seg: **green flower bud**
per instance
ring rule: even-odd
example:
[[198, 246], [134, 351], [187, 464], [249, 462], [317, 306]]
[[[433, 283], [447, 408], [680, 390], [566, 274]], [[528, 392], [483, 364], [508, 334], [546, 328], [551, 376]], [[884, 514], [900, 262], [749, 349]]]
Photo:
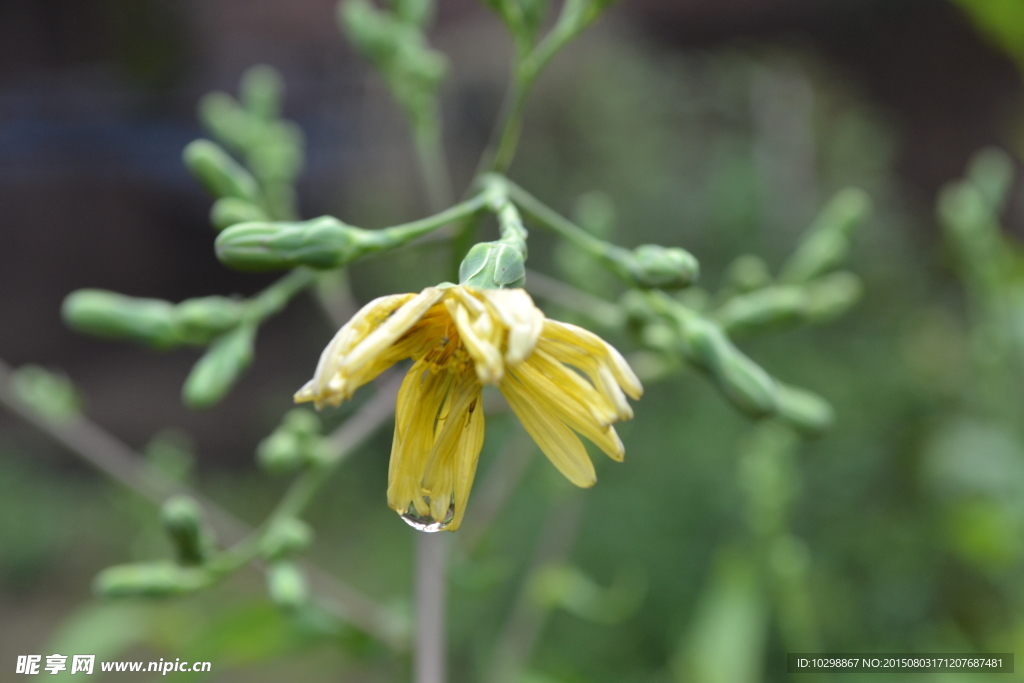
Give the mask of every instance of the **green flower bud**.
[[397, 17], [404, 22], [418, 26], [423, 27], [430, 23], [435, 11], [435, 4], [434, 0], [392, 0], [392, 7]]
[[216, 238], [215, 247], [218, 258], [229, 267], [250, 271], [292, 268], [302, 265], [320, 269], [330, 269], [341, 267], [361, 254], [371, 241], [365, 231], [345, 224], [333, 217], [326, 216], [302, 222], [244, 223], [229, 227]]
[[967, 170], [967, 176], [982, 195], [993, 214], [997, 214], [1001, 212], [1009, 190], [1012, 185], [1014, 173], [1014, 166], [1012, 158], [1005, 152], [999, 148], [991, 147], [980, 151], [972, 157]]
[[205, 344], [239, 324], [241, 320], [244, 308], [241, 302], [223, 297], [211, 296], [183, 301], [173, 308], [173, 317], [176, 333], [182, 341], [195, 344]]
[[216, 404], [223, 398], [241, 374], [253, 360], [256, 326], [244, 324], [216, 339], [206, 353], [194, 366], [183, 387], [183, 401], [192, 408], [205, 408]]
[[849, 251], [851, 233], [866, 221], [871, 211], [871, 198], [863, 191], [852, 187], [838, 192], [823, 209], [803, 240], [783, 268], [779, 279], [792, 284], [805, 282], [835, 267], [845, 259]]
[[202, 569], [181, 567], [170, 562], [153, 562], [113, 566], [101, 571], [93, 581], [93, 592], [102, 597], [148, 597], [155, 598], [176, 596], [196, 591], [209, 585], [212, 581], [210, 575]]
[[695, 257], [681, 248], [670, 248], [648, 244], [636, 248], [625, 264], [630, 276], [638, 286], [649, 288], [673, 289], [686, 287], [699, 277], [699, 264]]
[[462, 262], [459, 270], [460, 284], [485, 289], [493, 289], [523, 287], [525, 280], [525, 257], [520, 249], [507, 243], [499, 242], [478, 243], [471, 248]]
[[262, 128], [262, 122], [243, 109], [233, 97], [224, 92], [215, 92], [206, 95], [200, 99], [198, 110], [199, 117], [205, 127], [219, 140], [236, 150], [243, 150], [250, 146], [258, 137]]
[[284, 416], [283, 423], [283, 427], [288, 431], [301, 437], [315, 436], [320, 434], [322, 429], [321, 420], [317, 413], [311, 410], [303, 408], [296, 408], [291, 410]]
[[752, 417], [761, 417], [774, 414], [777, 410], [777, 385], [767, 372], [737, 349], [719, 327], [709, 320], [694, 316], [686, 320], [684, 331], [685, 340], [690, 350], [691, 359], [707, 371], [730, 400], [740, 409]]
[[304, 148], [305, 142], [303, 133], [298, 126], [289, 122], [276, 122], [264, 130], [257, 143], [251, 146], [247, 158], [249, 165], [257, 176], [267, 181], [289, 182], [300, 174], [305, 160]]
[[186, 565], [202, 564], [207, 558], [211, 550], [212, 540], [204, 525], [202, 509], [191, 497], [180, 495], [167, 499], [161, 509], [161, 520], [165, 529], [171, 538], [176, 548], [179, 562]]
[[213, 203], [210, 216], [212, 225], [219, 231], [239, 223], [268, 221], [269, 217], [265, 211], [257, 205], [245, 200], [234, 197], [224, 197]]
[[24, 365], [11, 372], [10, 387], [19, 400], [41, 415], [54, 422], [68, 422], [79, 415], [83, 401], [69, 378], [61, 373], [51, 371], [36, 365]]
[[853, 273], [845, 272], [837, 272], [808, 283], [806, 287], [806, 317], [813, 322], [822, 322], [834, 319], [847, 311], [859, 301], [863, 294], [863, 285], [860, 278]]
[[777, 383], [778, 416], [792, 427], [809, 436], [819, 435], [831, 427], [835, 419], [834, 411], [831, 405], [824, 399], [810, 392], [783, 384]]
[[765, 288], [732, 298], [715, 313], [715, 317], [725, 330], [731, 334], [752, 332], [786, 324], [801, 319], [805, 311], [808, 298], [805, 292], [800, 286], [784, 285]]
[[302, 439], [293, 432], [283, 429], [278, 429], [269, 436], [261, 441], [257, 449], [257, 460], [261, 467], [273, 474], [283, 474], [292, 472], [301, 467], [305, 460]]
[[301, 520], [294, 518], [285, 518], [276, 521], [268, 530], [261, 540], [260, 545], [260, 553], [267, 561], [277, 561], [302, 551], [310, 545], [313, 537], [313, 532], [309, 525]]
[[272, 67], [265, 65], [257, 65], [251, 67], [243, 74], [240, 85], [240, 93], [242, 102], [247, 112], [259, 118], [266, 120], [272, 120], [279, 117], [284, 86], [280, 73]]
[[131, 339], [159, 348], [165, 348], [177, 345], [180, 341], [175, 332], [173, 318], [173, 305], [163, 300], [135, 298], [104, 290], [85, 289], [74, 292], [64, 299], [61, 315], [69, 326], [81, 332], [107, 338]]
[[747, 254], [736, 258], [728, 268], [727, 277], [730, 285], [740, 292], [748, 292], [771, 285], [772, 277], [767, 265], [763, 259], [758, 256]]
[[250, 173], [230, 157], [226, 151], [214, 142], [201, 139], [188, 144], [183, 153], [183, 160], [193, 175], [215, 198], [233, 197], [245, 200], [260, 205], [262, 201], [257, 181]]
[[272, 601], [279, 606], [288, 609], [293, 609], [301, 606], [308, 600], [308, 589], [305, 577], [301, 569], [294, 563], [287, 561], [278, 561], [270, 565], [267, 574], [267, 587], [269, 595]]

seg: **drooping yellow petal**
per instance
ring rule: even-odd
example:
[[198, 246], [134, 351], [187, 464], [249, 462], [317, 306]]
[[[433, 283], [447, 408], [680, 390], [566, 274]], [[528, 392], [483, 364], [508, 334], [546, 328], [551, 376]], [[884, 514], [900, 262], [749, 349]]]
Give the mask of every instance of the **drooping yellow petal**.
[[604, 358], [613, 375], [626, 394], [635, 400], [642, 396], [643, 390], [641, 383], [620, 353], [597, 335], [590, 331], [568, 323], [545, 319], [542, 337], [552, 341], [561, 342], [571, 347], [577, 347], [577, 355], [581, 352], [591, 357]]
[[480, 403], [481, 389], [472, 372], [466, 372], [455, 379], [445, 407], [445, 416], [443, 422], [439, 420], [435, 433], [435, 439], [422, 475], [422, 488], [430, 497], [431, 516], [436, 521], [444, 521], [454, 501], [459, 467], [458, 459], [465, 456], [460, 447], [463, 435], [472, 416], [471, 410]]
[[389, 468], [388, 502], [391, 507], [401, 513], [406, 511], [410, 503], [414, 506], [417, 514], [426, 517], [429, 513], [429, 508], [423, 498], [422, 477], [434, 443], [435, 426], [450, 388], [451, 379], [448, 373], [431, 373], [425, 363], [418, 362], [413, 365], [400, 388], [396, 406], [396, 425]]
[[624, 448], [613, 427], [596, 419], [593, 413], [579, 394], [573, 392], [572, 387], [567, 387], [556, 382], [549, 374], [554, 364], [535, 353], [527, 361], [516, 368], [515, 373], [530, 400], [539, 404], [542, 409], [550, 413], [596, 445], [611, 458], [617, 461], [622, 461], [624, 457]]
[[394, 343], [422, 318], [425, 313], [438, 301], [442, 298], [444, 291], [436, 288], [427, 288], [394, 311], [389, 318], [348, 353], [340, 363], [341, 372], [351, 374], [380, 354]]
[[454, 495], [455, 507], [454, 518], [447, 529], [454, 531], [458, 529], [464, 517], [476, 471], [480, 453], [483, 445], [485, 432], [485, 419], [481, 400], [477, 400], [470, 408], [468, 423], [462, 432], [456, 457], [456, 471]]
[[575, 485], [586, 488], [596, 483], [596, 473], [583, 445], [573, 431], [554, 416], [542, 409], [524, 389], [514, 373], [509, 372], [499, 386], [510, 406], [522, 423], [526, 430], [557, 469]]

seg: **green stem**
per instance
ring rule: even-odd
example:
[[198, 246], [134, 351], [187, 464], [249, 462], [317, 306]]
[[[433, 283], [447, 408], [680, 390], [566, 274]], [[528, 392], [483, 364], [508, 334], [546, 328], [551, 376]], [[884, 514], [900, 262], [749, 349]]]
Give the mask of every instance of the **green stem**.
[[317, 272], [311, 269], [302, 267], [292, 271], [274, 283], [247, 302], [247, 318], [255, 322], [261, 322], [281, 311], [295, 295], [303, 291], [316, 281]]
[[504, 173], [509, 169], [516, 153], [523, 124], [526, 102], [536, 74], [524, 68], [525, 61], [517, 65], [503, 109], [499, 131], [495, 137], [496, 141], [485, 156], [481, 171]]
[[527, 215], [540, 224], [589, 254], [611, 270], [628, 280], [632, 275], [625, 264], [632, 258], [631, 252], [595, 237], [558, 213], [506, 178], [499, 178], [509, 198]]
[[358, 444], [391, 414], [401, 379], [396, 376], [389, 382], [381, 386], [374, 397], [366, 404], [330, 439], [330, 451], [325, 459], [303, 471], [291, 484], [272, 512], [259, 527], [241, 541], [215, 558], [206, 568], [217, 577], [222, 577], [235, 571], [258, 557], [263, 536], [280, 520], [299, 517], [323, 485]]
[[486, 206], [489, 197], [484, 193], [480, 193], [446, 210], [429, 217], [408, 223], [378, 230], [368, 230], [361, 232], [367, 241], [360, 249], [360, 256], [395, 248], [444, 226], [474, 215]]

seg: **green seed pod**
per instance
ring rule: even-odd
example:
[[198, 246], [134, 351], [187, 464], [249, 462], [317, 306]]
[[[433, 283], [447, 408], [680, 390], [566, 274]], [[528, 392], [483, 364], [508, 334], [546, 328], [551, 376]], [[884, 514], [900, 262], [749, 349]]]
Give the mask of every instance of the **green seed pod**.
[[192, 408], [205, 408], [216, 404], [224, 397], [244, 370], [248, 367], [253, 358], [256, 326], [244, 324], [216, 339], [206, 353], [194, 366], [183, 387], [183, 401]]
[[272, 67], [265, 65], [257, 65], [251, 67], [243, 74], [240, 85], [240, 92], [241, 100], [247, 112], [263, 120], [274, 120], [280, 115], [281, 104], [284, 88], [283, 80], [279, 72]]
[[176, 334], [185, 342], [196, 344], [205, 344], [238, 325], [242, 319], [243, 309], [241, 302], [223, 297], [211, 296], [183, 301], [173, 308], [173, 317]]
[[287, 561], [279, 561], [270, 565], [267, 574], [267, 589], [272, 602], [283, 608], [292, 609], [302, 606], [308, 600], [308, 589], [305, 577], [301, 569], [294, 563]]
[[173, 320], [173, 305], [165, 301], [130, 297], [104, 290], [84, 289], [71, 293], [62, 304], [62, 316], [67, 324], [78, 331], [102, 337], [135, 340], [160, 349], [178, 345], [180, 341], [175, 332]]
[[261, 441], [257, 449], [257, 460], [261, 467], [268, 472], [274, 474], [284, 474], [293, 472], [303, 465], [305, 460], [302, 439], [294, 433], [285, 429], [278, 429], [269, 436]]
[[834, 422], [835, 416], [832, 406], [824, 399], [810, 392], [777, 382], [778, 417], [808, 437], [819, 435], [830, 428]]
[[845, 259], [849, 251], [851, 233], [866, 221], [871, 211], [871, 198], [863, 191], [852, 187], [838, 192], [823, 209], [796, 250], [783, 267], [779, 280], [789, 283], [803, 283], [835, 267]]
[[212, 543], [204, 523], [202, 510], [195, 500], [188, 496], [180, 495], [166, 500], [161, 509], [161, 522], [171, 538], [176, 548], [179, 562], [184, 565], [192, 565], [201, 564], [208, 558]]
[[312, 541], [313, 533], [309, 525], [296, 518], [287, 518], [276, 521], [262, 538], [260, 544], [260, 553], [267, 561], [276, 561], [289, 557], [306, 549]]
[[257, 205], [245, 200], [234, 197], [226, 197], [216, 200], [211, 208], [210, 219], [213, 226], [220, 231], [239, 223], [268, 221], [269, 217], [265, 211]]
[[782, 285], [761, 289], [732, 298], [715, 313], [716, 319], [729, 334], [738, 334], [749, 333], [784, 325], [801, 319], [806, 309], [808, 297], [803, 288], [792, 285]]
[[341, 267], [361, 254], [372, 242], [366, 231], [347, 225], [332, 217], [323, 217], [301, 222], [243, 223], [229, 227], [218, 236], [215, 242], [216, 253], [221, 262], [232, 268], [252, 271], [291, 268], [303, 265], [320, 269], [330, 269]]
[[625, 265], [632, 279], [638, 286], [648, 288], [675, 289], [685, 287], [693, 283], [699, 277], [699, 263], [693, 255], [680, 248], [669, 248], [650, 244], [637, 247], [626, 261]]
[[196, 591], [209, 585], [212, 581], [210, 575], [202, 569], [181, 567], [170, 562], [153, 562], [113, 566], [101, 571], [93, 581], [93, 592], [99, 596], [107, 598], [118, 597], [146, 597], [155, 598], [176, 596]]
[[863, 285], [861, 280], [857, 275], [847, 272], [836, 272], [808, 283], [806, 287], [806, 308], [805, 315], [809, 321], [817, 323], [828, 321], [840, 316], [856, 304], [863, 295]]
[[255, 178], [244, 168], [231, 158], [225, 150], [215, 143], [208, 140], [201, 139], [191, 142], [185, 149], [183, 153], [184, 162], [192, 174], [213, 196], [218, 198], [233, 197], [245, 200], [255, 204], [262, 204], [259, 187]]
[[521, 250], [507, 243], [499, 241], [495, 242], [478, 243], [471, 248], [460, 265], [459, 274], [461, 284], [484, 289], [493, 289], [522, 287], [525, 282], [525, 256]]
[[742, 411], [753, 417], [761, 417], [774, 414], [777, 410], [777, 385], [767, 372], [737, 349], [717, 325], [703, 318], [694, 316], [685, 322], [684, 332], [691, 359], [707, 371], [730, 400]]

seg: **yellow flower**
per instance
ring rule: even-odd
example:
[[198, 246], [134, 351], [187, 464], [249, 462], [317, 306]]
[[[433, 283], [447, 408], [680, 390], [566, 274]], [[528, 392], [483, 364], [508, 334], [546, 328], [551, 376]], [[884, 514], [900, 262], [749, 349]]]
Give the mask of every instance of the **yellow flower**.
[[415, 360], [398, 393], [395, 430], [389, 470], [388, 504], [413, 526], [427, 531], [454, 530], [461, 524], [484, 438], [484, 418], [481, 402], [482, 386], [495, 383], [532, 438], [561, 473], [577, 486], [590, 487], [596, 482], [595, 470], [576, 432], [587, 438], [612, 458], [621, 462], [625, 452], [612, 423], [633, 417], [626, 395], [636, 399], [643, 393], [640, 383], [621, 355], [594, 333], [573, 325], [547, 319], [523, 289], [478, 289], [461, 286], [429, 287], [420, 293], [384, 296], [366, 304], [335, 336], [321, 355], [314, 377], [295, 394], [296, 402], [313, 401], [317, 407], [337, 405], [396, 362], [409, 358]]

